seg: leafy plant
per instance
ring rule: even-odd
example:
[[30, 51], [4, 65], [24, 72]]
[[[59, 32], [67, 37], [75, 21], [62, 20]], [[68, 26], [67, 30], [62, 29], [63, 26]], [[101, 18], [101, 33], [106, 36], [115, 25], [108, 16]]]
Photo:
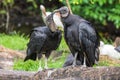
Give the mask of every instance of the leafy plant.
[[26, 45], [28, 42], [28, 38], [26, 37], [23, 36], [25, 35], [21, 35], [17, 33], [16, 34], [8, 35], [4, 34], [0, 34], [0, 45], [2, 45], [8, 48], [10, 48], [16, 50], [22, 50], [26, 49]]
[[63, 37], [62, 38], [61, 42], [57, 50], [60, 51], [61, 50], [65, 52], [69, 52], [69, 49]]
[[[94, 23], [94, 20], [97, 24], [99, 23], [104, 26], [108, 24], [107, 22], [109, 21], [113, 22], [116, 27], [116, 28], [120, 28], [120, 15], [119, 17], [120, 13], [120, 9], [119, 11], [120, 7], [120, 3], [119, 0], [115, 1], [117, 0], [69, 0], [73, 13], [77, 14], [85, 18], [93, 21]], [[58, 0], [61, 2], [65, 4], [66, 6], [66, 1], [64, 0]]]
[[[9, 25], [10, 17], [10, 13], [9, 12], [12, 7], [14, 3], [14, 0], [2, 0], [3, 8], [0, 12], [0, 14], [6, 15], [6, 23], [5, 30], [6, 28], [6, 33], [9, 32]], [[5, 6], [5, 10], [4, 8]]]
[[14, 66], [13, 69], [18, 70], [31, 71], [35, 71], [39, 68], [39, 64], [38, 66], [39, 63], [36, 61], [28, 60], [30, 61], [24, 62], [22, 61], [24, 60], [17, 60], [14, 62]]
[[32, 5], [33, 7], [31, 8], [37, 8], [37, 5], [35, 0], [27, 0], [27, 3], [32, 3]]
[[[24, 60], [15, 60], [13, 68], [14, 70], [18, 70], [31, 71], [37, 71], [39, 69], [40, 65], [39, 66], [40, 60], [36, 60], [36, 61], [29, 60], [25, 62], [22, 61]], [[51, 68], [61, 68], [65, 60], [66, 56], [65, 57], [66, 53], [64, 53], [59, 59], [55, 60], [52, 59], [51, 61], [49, 58], [48, 63], [48, 67]], [[41, 59], [41, 62], [42, 65], [41, 65], [43, 69], [45, 65], [44, 61], [45, 63], [44, 58]]]

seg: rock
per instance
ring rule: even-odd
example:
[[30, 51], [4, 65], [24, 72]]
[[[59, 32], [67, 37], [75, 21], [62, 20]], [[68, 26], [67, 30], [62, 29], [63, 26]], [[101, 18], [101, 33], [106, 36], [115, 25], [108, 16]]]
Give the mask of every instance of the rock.
[[0, 80], [31, 80], [33, 75], [34, 75], [34, 72], [30, 72], [22, 71], [18, 71], [6, 70], [0, 69]]
[[[85, 67], [87, 68], [78, 66], [76, 67], [70, 67], [72, 66], [64, 68], [59, 69], [47, 70], [40, 71], [34, 75], [33, 80], [120, 80], [120, 67], [98, 67], [94, 68], [90, 67]], [[52, 74], [49, 74], [50, 73]]]
[[40, 71], [35, 73], [36, 72], [17, 71], [3, 70], [0, 69], [0, 80], [120, 80], [120, 67], [94, 67], [96, 68], [90, 67], [84, 67], [78, 66], [74, 67], [70, 66], [68, 67], [57, 69], [48, 69]]

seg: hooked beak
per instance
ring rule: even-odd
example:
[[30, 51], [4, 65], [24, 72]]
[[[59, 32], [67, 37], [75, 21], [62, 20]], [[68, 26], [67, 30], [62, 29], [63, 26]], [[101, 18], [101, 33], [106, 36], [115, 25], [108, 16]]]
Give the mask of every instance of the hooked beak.
[[59, 9], [56, 9], [56, 11], [55, 9], [53, 13], [60, 12]]

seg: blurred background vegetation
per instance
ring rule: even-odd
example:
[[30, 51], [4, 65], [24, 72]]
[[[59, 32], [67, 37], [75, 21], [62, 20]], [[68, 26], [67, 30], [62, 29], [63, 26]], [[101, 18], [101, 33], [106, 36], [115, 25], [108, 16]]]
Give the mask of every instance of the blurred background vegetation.
[[[42, 26], [44, 25], [41, 15], [41, 12], [39, 6], [42, 4], [46, 7], [47, 11], [52, 11], [63, 6], [66, 6], [66, 0], [0, 0], [0, 45], [2, 45], [8, 48], [10, 48], [16, 50], [26, 50], [26, 44], [27, 44], [29, 40], [28, 35], [29, 35], [31, 30], [35, 27]], [[119, 37], [120, 35], [120, 0], [69, 0], [72, 10], [73, 13], [78, 15], [82, 17], [91, 22], [93, 26], [95, 26], [99, 33], [102, 41], [103, 40], [106, 43], [112, 43], [118, 35]], [[23, 60], [16, 60], [15, 62], [14, 69], [21, 70], [37, 70], [38, 68], [38, 62], [31, 61], [27, 63], [24, 63]], [[65, 58], [67, 54], [62, 54], [64, 55], [58, 60], [55, 63], [49, 60], [49, 62], [48, 66], [52, 68], [57, 68], [62, 67], [62, 65], [64, 62]], [[60, 44], [60, 47], [56, 50], [63, 50], [64, 52], [65, 53], [69, 53], [69, 50], [64, 40], [62, 40], [62, 44]], [[101, 62], [100, 66], [101, 65], [108, 65], [108, 63]]]
[[[10, 33], [14, 31], [18, 31], [21, 33], [29, 34], [30, 30], [34, 27], [41, 26], [39, 25], [44, 25], [44, 24], [41, 17], [41, 13], [39, 8], [40, 4], [42, 4], [46, 7], [47, 11], [53, 11], [53, 10], [61, 7], [62, 6], [66, 5], [66, 0], [1, 0], [0, 3], [0, 32], [3, 33]], [[110, 38], [110, 39], [114, 40], [116, 36], [120, 36], [120, 0], [70, 0], [69, 2], [71, 6], [73, 13], [78, 15], [84, 18], [89, 21], [96, 27], [99, 32], [101, 36], [103, 36], [108, 39]]]

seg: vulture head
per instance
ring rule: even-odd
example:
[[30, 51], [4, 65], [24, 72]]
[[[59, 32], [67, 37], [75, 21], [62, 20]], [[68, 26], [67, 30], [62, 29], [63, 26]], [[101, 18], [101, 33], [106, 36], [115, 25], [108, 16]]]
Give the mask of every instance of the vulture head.
[[57, 31], [57, 27], [53, 19], [53, 14], [51, 14], [47, 16], [46, 19], [46, 23], [45, 21], [46, 25], [46, 27], [47, 25], [52, 32], [53, 32]]
[[42, 5], [40, 5], [41, 13], [42, 11], [42, 16], [43, 20], [47, 27], [48, 26], [52, 32], [54, 32], [58, 30], [56, 29], [63, 30], [63, 24], [62, 24], [60, 15], [61, 14], [55, 13], [54, 14], [50, 12], [46, 12], [46, 10], [44, 6]]
[[61, 17], [63, 18], [67, 17], [70, 13], [70, 12], [68, 8], [69, 7], [63, 6], [65, 7], [62, 7], [54, 11], [54, 13], [60, 13]]

